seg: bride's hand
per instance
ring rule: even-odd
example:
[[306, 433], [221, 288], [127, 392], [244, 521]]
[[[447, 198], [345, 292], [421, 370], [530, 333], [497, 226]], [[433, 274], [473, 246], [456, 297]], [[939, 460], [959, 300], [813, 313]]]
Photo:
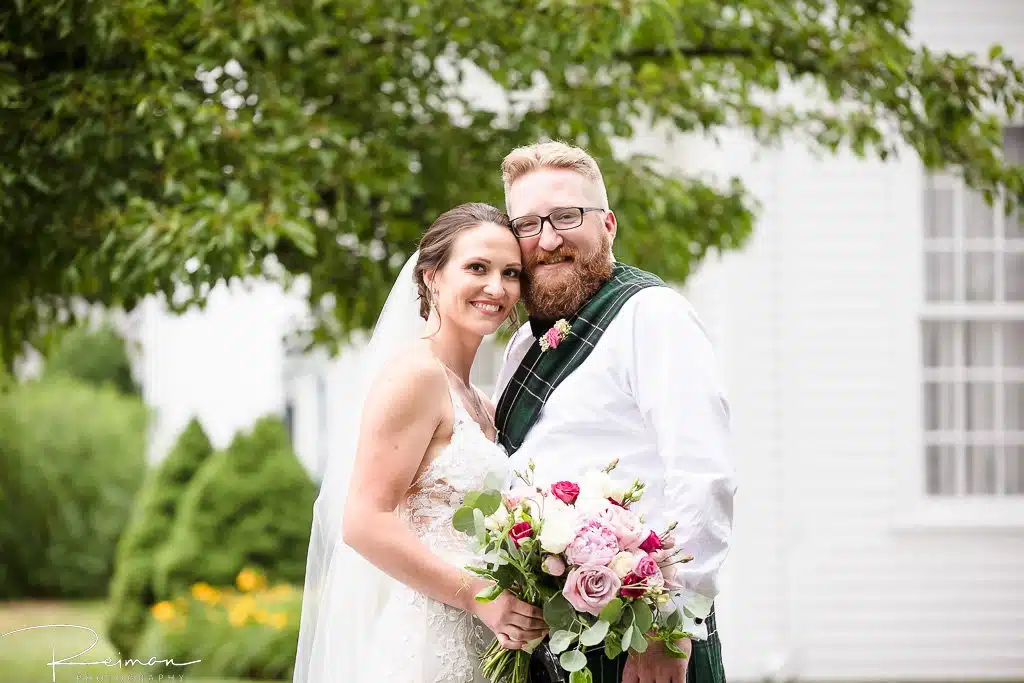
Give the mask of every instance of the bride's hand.
[[[483, 603], [473, 600], [470, 609], [496, 636], [500, 644], [507, 649], [522, 649], [529, 642], [542, 637], [547, 633], [547, 626], [543, 619], [542, 610], [519, 599], [507, 591], [503, 591], [500, 596], [492, 601]], [[491, 582], [481, 580], [476, 590], [481, 590], [489, 586]]]

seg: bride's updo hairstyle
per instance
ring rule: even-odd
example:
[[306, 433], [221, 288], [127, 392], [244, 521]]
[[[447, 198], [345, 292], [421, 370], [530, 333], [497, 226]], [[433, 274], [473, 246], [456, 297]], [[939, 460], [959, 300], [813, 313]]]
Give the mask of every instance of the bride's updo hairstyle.
[[440, 215], [426, 231], [419, 244], [419, 253], [413, 276], [417, 287], [420, 306], [420, 315], [424, 320], [428, 320], [432, 297], [424, 278], [425, 273], [442, 269], [449, 261], [457, 238], [464, 231], [486, 223], [491, 223], [510, 229], [510, 220], [504, 212], [490, 205], [483, 203], [467, 203], [455, 207]]

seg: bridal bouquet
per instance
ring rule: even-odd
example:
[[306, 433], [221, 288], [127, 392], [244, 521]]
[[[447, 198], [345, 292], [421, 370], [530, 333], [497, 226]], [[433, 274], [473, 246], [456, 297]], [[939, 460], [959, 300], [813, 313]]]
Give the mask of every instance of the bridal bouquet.
[[[466, 569], [495, 583], [475, 597], [482, 602], [496, 599], [505, 589], [530, 604], [541, 606], [550, 633], [548, 646], [570, 683], [591, 683], [586, 653], [601, 648], [606, 657], [615, 658], [628, 649], [642, 654], [652, 641], [662, 641], [667, 651], [678, 657], [686, 657], [674, 642], [690, 635], [681, 629], [682, 618], [672, 592], [681, 587], [674, 582], [677, 565], [693, 559], [675, 548], [674, 523], [659, 534], [630, 508], [643, 496], [644, 482], [621, 483], [612, 478], [617, 461], [605, 468], [586, 473], [579, 481], [561, 481], [545, 487], [534, 484], [532, 462], [527, 473], [515, 473], [522, 485], [504, 494], [495, 489], [470, 492], [452, 518], [454, 527], [472, 538], [481, 556], [479, 564]], [[528, 662], [539, 641], [524, 650], [505, 650], [496, 640], [482, 657], [483, 673], [494, 683], [525, 683], [528, 679]]]

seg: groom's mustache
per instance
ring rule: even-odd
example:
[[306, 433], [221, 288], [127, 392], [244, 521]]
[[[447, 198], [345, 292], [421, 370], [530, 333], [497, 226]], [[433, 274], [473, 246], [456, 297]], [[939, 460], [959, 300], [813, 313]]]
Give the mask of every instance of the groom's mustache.
[[527, 265], [529, 267], [551, 263], [564, 259], [569, 259], [577, 263], [579, 253], [576, 249], [563, 245], [551, 252], [538, 250], [529, 261]]

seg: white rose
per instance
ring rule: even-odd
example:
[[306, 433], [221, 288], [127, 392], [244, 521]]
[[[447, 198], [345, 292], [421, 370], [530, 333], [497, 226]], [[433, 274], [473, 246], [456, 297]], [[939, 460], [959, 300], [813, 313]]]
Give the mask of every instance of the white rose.
[[635, 565], [637, 560], [632, 553], [624, 551], [618, 553], [613, 559], [609, 565], [610, 569], [621, 579], [632, 570]]
[[504, 503], [500, 503], [496, 511], [484, 519], [484, 524], [485, 528], [493, 532], [497, 532], [508, 522], [509, 514], [509, 510], [505, 507]]
[[553, 504], [550, 498], [545, 508], [543, 522], [539, 536], [539, 541], [542, 549], [549, 553], [558, 554], [564, 552], [568, 545], [575, 539], [578, 529], [578, 519], [573, 509], [563, 504]]
[[611, 494], [613, 483], [610, 476], [602, 471], [599, 470], [586, 472], [579, 483], [580, 489], [580, 497], [588, 499], [607, 499]]

